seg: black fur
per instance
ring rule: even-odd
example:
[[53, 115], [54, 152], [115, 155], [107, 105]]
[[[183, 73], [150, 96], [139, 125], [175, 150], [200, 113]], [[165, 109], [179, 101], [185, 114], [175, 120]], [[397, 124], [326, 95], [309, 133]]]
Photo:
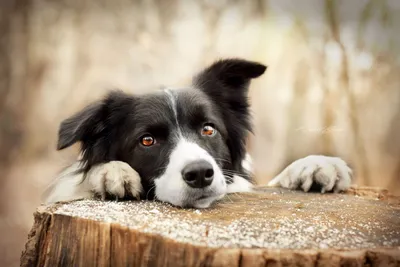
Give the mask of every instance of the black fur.
[[227, 130], [229, 133], [227, 144], [231, 152], [232, 164], [232, 168], [236, 171], [243, 172], [241, 163], [246, 153], [246, 142], [248, 133], [252, 131], [251, 117], [249, 112], [248, 89], [251, 79], [261, 76], [265, 71], [267, 67], [258, 63], [236, 59], [230, 60], [222, 60], [215, 63], [196, 76], [193, 83], [208, 95], [212, 101], [218, 103], [219, 110], [226, 123]]
[[[148, 192], [154, 184], [153, 180], [161, 174], [165, 168], [170, 154], [174, 146], [173, 138], [177, 125], [174, 115], [174, 111], [171, 107], [165, 94], [161, 93], [155, 93], [138, 96], [129, 95], [119, 91], [109, 93], [103, 100], [90, 105], [75, 115], [61, 123], [57, 148], [60, 150], [70, 146], [76, 142], [81, 142], [83, 169], [85, 173], [94, 165], [115, 160], [126, 162], [140, 174], [145, 194], [151, 198], [154, 194]], [[247, 96], [250, 80], [264, 74], [266, 66], [257, 63], [238, 59], [230, 59], [218, 61], [194, 77], [193, 88], [173, 92], [176, 98], [179, 127], [181, 127], [187, 138], [195, 142], [215, 158], [221, 168], [239, 173], [243, 172], [241, 163], [245, 155], [245, 146], [248, 133], [252, 130]], [[205, 122], [215, 124], [218, 133], [214, 138], [204, 137], [199, 134]], [[153, 135], [157, 141], [153, 147], [143, 147], [138, 140], [146, 133]]]

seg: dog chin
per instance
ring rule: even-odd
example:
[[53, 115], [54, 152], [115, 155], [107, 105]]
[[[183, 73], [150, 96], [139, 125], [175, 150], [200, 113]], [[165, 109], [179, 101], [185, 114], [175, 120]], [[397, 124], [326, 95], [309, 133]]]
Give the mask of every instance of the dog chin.
[[189, 205], [185, 205], [184, 203], [183, 207], [193, 208], [197, 208], [202, 209], [207, 208], [217, 200], [218, 200], [224, 197], [225, 195], [226, 194], [221, 194], [219, 195], [215, 195], [204, 198], [200, 198], [202, 199], [188, 201]]
[[174, 192], [169, 192], [165, 195], [165, 191], [161, 192], [156, 189], [156, 199], [160, 201], [169, 203], [175, 206], [185, 208], [198, 208], [200, 209], [207, 208], [216, 201], [222, 198], [226, 195], [227, 191], [226, 184], [224, 187], [203, 189], [194, 189], [186, 187], [181, 190], [174, 190]]
[[[191, 208], [204, 209], [209, 207], [217, 200], [222, 198], [226, 194], [222, 194], [220, 195], [212, 196], [205, 198], [199, 199], [201, 200], [197, 200], [191, 199], [193, 198], [183, 200], [177, 203], [172, 203], [175, 207], [176, 206], [184, 208]], [[171, 203], [171, 201], [167, 201], [169, 202]]]

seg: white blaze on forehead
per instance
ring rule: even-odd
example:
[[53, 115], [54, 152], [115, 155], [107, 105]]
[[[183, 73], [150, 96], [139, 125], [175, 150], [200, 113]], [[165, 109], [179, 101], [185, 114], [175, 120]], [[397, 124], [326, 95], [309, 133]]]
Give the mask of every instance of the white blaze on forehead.
[[[206, 199], [201, 202], [197, 203], [199, 208], [206, 207], [222, 195], [226, 193], [226, 182], [221, 170], [212, 156], [197, 144], [189, 141], [183, 138], [180, 138], [176, 146], [170, 155], [168, 164], [164, 173], [159, 177], [155, 179], [155, 183], [156, 187], [155, 192], [157, 199], [171, 203], [180, 206], [189, 203], [196, 206], [194, 200], [203, 194], [212, 195], [209, 199]], [[214, 179], [210, 186], [204, 189], [197, 189], [189, 187], [182, 178], [181, 172], [186, 165], [196, 160], [205, 160], [213, 166], [214, 172]]]
[[172, 91], [171, 89], [164, 89], [164, 93], [165, 92], [170, 103], [170, 105], [173, 111], [176, 124], [177, 125], [178, 133], [179, 136], [182, 137], [182, 133], [180, 127], [180, 125], [178, 119], [177, 103], [176, 96]]

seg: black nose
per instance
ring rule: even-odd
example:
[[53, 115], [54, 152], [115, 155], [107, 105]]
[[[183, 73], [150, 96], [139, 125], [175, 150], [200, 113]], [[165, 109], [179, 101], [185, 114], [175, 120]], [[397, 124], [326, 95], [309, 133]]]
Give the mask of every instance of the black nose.
[[199, 160], [190, 163], [186, 165], [182, 171], [182, 176], [184, 180], [190, 187], [197, 188], [203, 188], [210, 185], [212, 183], [213, 179], [214, 171], [212, 165], [208, 162], [204, 160]]

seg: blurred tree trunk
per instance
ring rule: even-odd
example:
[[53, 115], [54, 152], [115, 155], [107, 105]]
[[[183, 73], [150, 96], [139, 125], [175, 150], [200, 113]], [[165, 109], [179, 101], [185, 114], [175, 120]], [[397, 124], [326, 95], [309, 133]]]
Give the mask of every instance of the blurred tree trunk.
[[[16, 265], [11, 255], [19, 250], [19, 246], [20, 240], [26, 236], [23, 228], [17, 220], [12, 220], [11, 214], [12, 210], [19, 214], [20, 221], [23, 218], [18, 210], [18, 202], [13, 200], [18, 199], [13, 197], [11, 192], [21, 190], [21, 183], [16, 182], [15, 177], [9, 178], [15, 159], [20, 157], [20, 150], [22, 146], [24, 137], [28, 135], [25, 131], [26, 114], [29, 112], [29, 104], [30, 99], [28, 95], [29, 89], [27, 86], [27, 75], [28, 25], [28, 19], [29, 1], [6, 1], [0, 2], [0, 152], [0, 177], [2, 190], [0, 200], [0, 233], [4, 241], [0, 245], [0, 266], [12, 266]], [[30, 178], [26, 174], [25, 180]]]
[[3, 1], [0, 10], [0, 37], [0, 92], [1, 96], [0, 101], [0, 165], [1, 177], [5, 177], [8, 168], [11, 161], [16, 155], [18, 149], [21, 145], [23, 140], [25, 116], [29, 110], [29, 102], [30, 98], [28, 97], [29, 89], [27, 85], [27, 74], [28, 28], [28, 19], [29, 1], [19, 0], [21, 1]]
[[[10, 29], [11, 25], [10, 16], [10, 12], [12, 8], [8, 2], [1, 4], [0, 13], [0, 86], [0, 151], [4, 151], [0, 155], [0, 172], [4, 170], [5, 164], [9, 157], [10, 146], [12, 146], [14, 142], [8, 142], [9, 138], [13, 136], [15, 131], [16, 130], [12, 129], [13, 125], [10, 120], [13, 118], [13, 113], [7, 105], [8, 96], [10, 92], [11, 77], [10, 42]], [[3, 173], [0, 177], [4, 177]]]
[[[3, 182], [1, 214], [7, 219], [0, 222], [8, 225], [4, 239], [19, 242], [13, 231], [17, 228], [28, 230], [32, 212], [39, 203], [39, 196], [44, 186], [57, 172], [58, 168], [74, 160], [76, 151], [55, 152], [59, 122], [91, 101], [101, 96], [110, 88], [119, 88], [128, 92], [146, 92], [157, 90], [162, 83], [168, 86], [186, 86], [195, 72], [217, 58], [240, 57], [265, 63], [269, 66], [267, 73], [252, 83], [251, 87], [257, 135], [253, 138], [251, 146], [257, 168], [263, 183], [295, 159], [310, 154], [321, 153], [344, 157], [348, 161], [355, 164], [356, 182], [362, 185], [391, 186], [399, 194], [400, 149], [399, 126], [400, 101], [393, 101], [400, 86], [399, 71], [400, 45], [397, 33], [400, 25], [399, 7], [389, 5], [389, 1], [339, 1], [335, 0], [285, 1], [201, 1], [167, 0], [139, 1], [113, 0], [98, 1], [92, 0], [0, 0], [0, 175]], [[368, 69], [360, 67], [358, 61], [362, 52], [374, 62]], [[331, 57], [330, 44], [338, 47], [342, 54]], [[20, 250], [8, 242], [1, 246], [15, 253]], [[332, 124], [341, 131], [329, 131]], [[7, 204], [9, 213], [2, 212]], [[386, 140], [389, 147], [384, 147]]]
[[343, 96], [347, 98], [349, 109], [349, 117], [352, 137], [354, 144], [353, 156], [352, 157], [357, 164], [358, 176], [358, 182], [364, 184], [370, 184], [368, 161], [366, 155], [365, 144], [363, 141], [363, 137], [358, 120], [359, 116], [356, 100], [350, 87], [349, 66], [349, 61], [347, 52], [340, 35], [340, 28], [338, 16], [337, 4], [335, 0], [325, 0], [327, 20], [333, 40], [339, 45], [341, 52], [341, 67], [339, 75], [339, 83], [340, 87], [339, 90], [343, 92]]

